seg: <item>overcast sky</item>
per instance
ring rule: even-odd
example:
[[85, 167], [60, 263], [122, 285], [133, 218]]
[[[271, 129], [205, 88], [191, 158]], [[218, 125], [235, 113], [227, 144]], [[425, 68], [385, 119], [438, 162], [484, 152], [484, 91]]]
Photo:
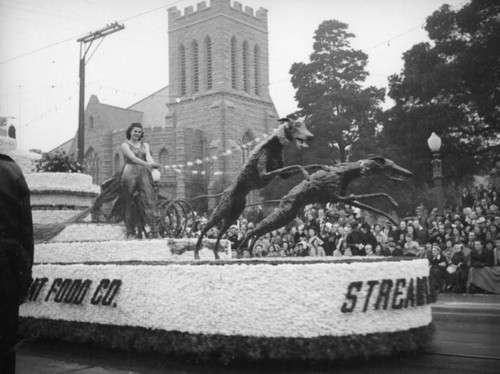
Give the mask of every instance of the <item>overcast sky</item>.
[[[86, 65], [86, 104], [91, 94], [96, 94], [102, 103], [126, 108], [168, 84], [168, 8], [175, 6], [182, 11], [188, 6], [195, 6], [202, 0], [0, 0], [0, 116], [14, 117], [10, 120], [18, 129], [18, 147], [24, 149], [36, 148], [48, 151], [74, 136], [78, 125], [78, 86], [79, 44], [75, 39], [117, 21], [125, 25], [125, 29], [105, 38]], [[445, 3], [460, 9], [467, 1], [459, 0], [240, 0], [239, 2], [256, 10], [261, 7], [268, 9], [270, 82], [270, 91], [279, 115], [284, 116], [296, 110], [295, 92], [290, 82], [289, 69], [294, 62], [308, 62], [312, 49], [313, 33], [324, 20], [336, 19], [349, 25], [349, 31], [355, 34], [351, 47], [364, 51], [369, 56], [367, 85], [387, 88], [387, 77], [402, 70], [402, 54], [417, 43], [428, 40], [422, 26], [426, 18]], [[391, 101], [386, 101], [385, 107], [392, 106]]]

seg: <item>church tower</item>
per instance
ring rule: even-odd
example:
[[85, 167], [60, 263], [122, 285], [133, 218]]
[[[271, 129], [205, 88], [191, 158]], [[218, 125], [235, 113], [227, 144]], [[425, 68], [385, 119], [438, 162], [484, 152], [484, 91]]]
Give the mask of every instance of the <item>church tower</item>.
[[[253, 140], [271, 132], [277, 125], [278, 115], [269, 94], [269, 66], [267, 10], [261, 8], [255, 12], [251, 7], [244, 7], [238, 2], [231, 4], [230, 0], [211, 0], [208, 7], [205, 1], [198, 3], [195, 11], [192, 6], [185, 8], [183, 14], [175, 7], [168, 9], [169, 57], [169, 99], [167, 103], [169, 114], [167, 122], [176, 129], [188, 128], [201, 130], [205, 141], [205, 158], [211, 161], [207, 170], [209, 193], [219, 192], [221, 188], [234, 179], [248, 156], [247, 144]], [[181, 144], [176, 144], [177, 163], [185, 162]], [[177, 176], [177, 190], [186, 189], [181, 177]]]

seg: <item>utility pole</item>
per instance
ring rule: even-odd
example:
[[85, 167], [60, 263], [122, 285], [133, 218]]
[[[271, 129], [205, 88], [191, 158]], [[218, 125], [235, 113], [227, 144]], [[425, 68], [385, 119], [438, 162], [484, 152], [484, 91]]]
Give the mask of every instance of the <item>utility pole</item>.
[[[80, 84], [79, 95], [79, 110], [78, 133], [78, 139], [77, 143], [78, 151], [78, 161], [83, 165], [84, 157], [84, 148], [85, 124], [84, 111], [85, 89], [85, 73], [86, 57], [94, 41], [98, 39], [103, 39], [105, 36], [124, 29], [124, 24], [120, 25], [116, 22], [105, 27], [93, 32], [90, 32], [89, 35], [82, 37], [77, 40], [80, 44], [80, 52], [79, 75]], [[89, 58], [91, 57], [102, 41], [101, 41]]]

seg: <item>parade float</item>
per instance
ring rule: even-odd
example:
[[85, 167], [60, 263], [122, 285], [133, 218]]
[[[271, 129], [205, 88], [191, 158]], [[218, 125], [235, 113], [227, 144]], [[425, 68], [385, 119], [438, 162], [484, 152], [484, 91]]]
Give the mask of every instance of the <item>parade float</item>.
[[[71, 224], [49, 241], [36, 244], [32, 283], [27, 301], [20, 308], [20, 331], [25, 336], [97, 346], [127, 351], [150, 352], [229, 364], [234, 361], [313, 361], [324, 362], [391, 355], [403, 352], [413, 352], [424, 348], [431, 338], [433, 329], [430, 305], [433, 301], [428, 282], [428, 262], [424, 259], [392, 258], [385, 257], [236, 259], [228, 242], [223, 240], [219, 253], [221, 260], [216, 261], [212, 252], [213, 240], [204, 239], [199, 261], [194, 260], [195, 238], [127, 240], [122, 225], [83, 223]], [[88, 204], [97, 191], [88, 176], [79, 173], [62, 177], [42, 174], [27, 177], [36, 205], [48, 207], [53, 202], [54, 209], [45, 209], [45, 214], [54, 213], [54, 222], [61, 219], [60, 212], [71, 208], [77, 211]], [[54, 191], [64, 192], [64, 198], [55, 197]]]
[[[329, 361], [369, 357], [416, 351], [424, 347], [432, 336], [431, 297], [428, 285], [428, 265], [425, 259], [412, 260], [397, 258], [316, 259], [310, 258], [233, 259], [228, 242], [223, 242], [219, 261], [214, 261], [209, 239], [200, 252], [201, 260], [193, 261], [194, 239], [123, 240], [117, 239], [106, 240], [103, 230], [88, 224], [81, 225], [76, 232], [87, 240], [81, 241], [62, 232], [66, 242], [57, 237], [51, 242], [36, 245], [32, 284], [27, 302], [21, 306], [21, 330], [24, 335], [69, 342], [88, 344], [128, 351], [151, 352], [229, 363], [233, 360], [262, 361], [270, 360]], [[100, 235], [92, 235], [93, 230], [100, 230]]]
[[[233, 360], [260, 361], [272, 360], [309, 361], [329, 361], [390, 355], [400, 352], [412, 352], [424, 347], [432, 335], [431, 298], [428, 285], [428, 266], [426, 260], [379, 259], [339, 260], [292, 259], [193, 261], [171, 253], [163, 240], [139, 241], [88, 243], [91, 256], [84, 253], [86, 245], [69, 243], [63, 250], [60, 243], [52, 244], [58, 259], [50, 259], [51, 245], [40, 248], [28, 301], [21, 308], [23, 333], [68, 342], [86, 343], [128, 351], [153, 352], [229, 363]], [[117, 260], [106, 251], [123, 245], [123, 259]], [[138, 261], [136, 252], [144, 246], [143, 256], [151, 248], [151, 255]]]

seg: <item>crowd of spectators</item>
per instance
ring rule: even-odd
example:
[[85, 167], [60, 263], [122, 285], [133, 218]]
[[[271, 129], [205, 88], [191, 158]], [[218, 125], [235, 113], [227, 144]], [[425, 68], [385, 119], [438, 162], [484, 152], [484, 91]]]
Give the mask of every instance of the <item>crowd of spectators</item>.
[[[253, 242], [253, 257], [282, 257], [327, 256], [343, 257], [356, 256], [410, 256], [428, 259], [430, 268], [430, 285], [437, 292], [452, 292], [461, 293], [474, 291], [468, 281], [470, 270], [486, 267], [500, 266], [500, 201], [496, 187], [489, 183], [486, 188], [481, 185], [471, 190], [464, 186], [461, 195], [461, 202], [454, 208], [449, 208], [439, 213], [437, 207], [429, 211], [423, 206], [417, 206], [414, 216], [399, 220], [399, 226], [385, 220], [369, 224], [358, 209], [342, 204], [312, 205], [305, 207], [304, 212], [287, 226], [271, 232]], [[237, 248], [248, 230], [252, 229], [263, 217], [262, 210], [257, 210], [246, 216], [242, 216], [222, 237], [231, 242], [233, 248]], [[189, 235], [194, 237], [198, 235], [202, 225], [206, 222], [206, 218], [200, 217], [198, 229], [193, 230]], [[207, 238], [216, 238], [219, 230], [215, 227], [208, 232]], [[243, 253], [243, 257], [251, 257], [250, 252], [246, 249]]]

